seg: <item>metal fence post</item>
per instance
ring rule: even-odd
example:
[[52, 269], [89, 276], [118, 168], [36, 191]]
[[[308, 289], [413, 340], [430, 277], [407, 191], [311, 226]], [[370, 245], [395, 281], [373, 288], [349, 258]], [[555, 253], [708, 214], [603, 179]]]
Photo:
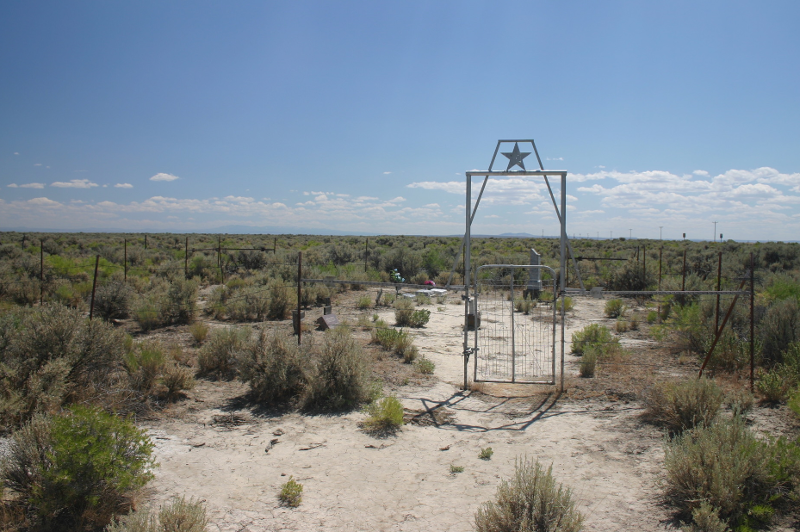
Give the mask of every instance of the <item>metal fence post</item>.
[[96, 255], [96, 260], [92, 288], [92, 294], [91, 298], [89, 319], [92, 320], [95, 300], [96, 286], [98, 271], [99, 261], [100, 255]]

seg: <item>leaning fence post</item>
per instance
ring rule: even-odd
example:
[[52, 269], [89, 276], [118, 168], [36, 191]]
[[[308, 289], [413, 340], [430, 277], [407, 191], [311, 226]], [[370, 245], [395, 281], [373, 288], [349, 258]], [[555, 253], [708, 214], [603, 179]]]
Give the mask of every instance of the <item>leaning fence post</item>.
[[98, 271], [99, 261], [100, 255], [96, 255], [96, 260], [92, 288], [92, 294], [91, 298], [89, 319], [91, 320], [93, 317], [93, 312], [95, 300], [96, 286]]

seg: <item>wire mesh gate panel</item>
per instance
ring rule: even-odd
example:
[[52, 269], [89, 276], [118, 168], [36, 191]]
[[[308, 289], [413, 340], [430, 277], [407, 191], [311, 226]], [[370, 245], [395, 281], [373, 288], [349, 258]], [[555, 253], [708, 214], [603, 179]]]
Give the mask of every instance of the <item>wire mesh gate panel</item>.
[[[489, 265], [478, 268], [475, 290], [476, 315], [474, 331], [476, 351], [473, 380], [477, 382], [492, 382], [546, 384], [555, 384], [556, 366], [556, 309], [552, 299], [544, 294], [555, 295], [555, 271], [545, 266], [511, 265]], [[538, 285], [532, 279], [540, 277], [536, 273], [544, 270], [551, 273], [550, 286]]]

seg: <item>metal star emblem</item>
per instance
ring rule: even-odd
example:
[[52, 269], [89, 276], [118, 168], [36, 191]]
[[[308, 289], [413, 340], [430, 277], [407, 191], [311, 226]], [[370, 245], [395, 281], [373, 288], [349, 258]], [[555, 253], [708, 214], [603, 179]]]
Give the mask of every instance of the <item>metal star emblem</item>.
[[510, 171], [512, 167], [517, 166], [521, 167], [524, 172], [526, 170], [524, 164], [523, 159], [528, 156], [532, 152], [520, 152], [518, 145], [515, 141], [515, 145], [513, 151], [509, 153], [501, 153], [509, 159], [509, 163], [506, 172]]

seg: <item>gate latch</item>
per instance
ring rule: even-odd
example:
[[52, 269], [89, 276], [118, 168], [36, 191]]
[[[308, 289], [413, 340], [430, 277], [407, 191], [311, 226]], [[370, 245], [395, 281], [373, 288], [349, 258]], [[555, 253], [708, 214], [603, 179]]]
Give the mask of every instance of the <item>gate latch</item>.
[[480, 349], [476, 347], [477, 348], [466, 348], [463, 353], [467, 360], [469, 360], [470, 355], [477, 352]]

